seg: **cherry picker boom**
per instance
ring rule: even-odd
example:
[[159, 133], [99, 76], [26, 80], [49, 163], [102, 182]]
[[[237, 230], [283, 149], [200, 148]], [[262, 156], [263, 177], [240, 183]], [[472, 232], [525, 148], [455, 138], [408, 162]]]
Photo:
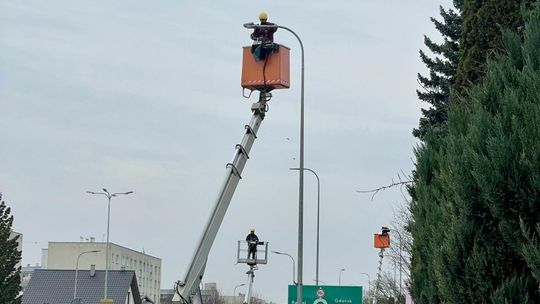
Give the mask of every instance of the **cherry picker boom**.
[[289, 88], [289, 49], [280, 44], [273, 52], [268, 54], [265, 60], [255, 60], [251, 53], [251, 47], [243, 47], [242, 86], [245, 89], [260, 91], [259, 100], [251, 106], [252, 116], [249, 124], [245, 126], [245, 132], [241, 143], [236, 145], [233, 161], [227, 164], [226, 177], [212, 212], [210, 216], [183, 281], [177, 281], [175, 285], [175, 294], [173, 301], [181, 301], [185, 304], [202, 304], [202, 299], [200, 291], [200, 285], [205, 269], [209, 253], [211, 248], [240, 179], [243, 170], [249, 157], [249, 153], [256, 138], [258, 130], [268, 110], [268, 102], [272, 96], [270, 90]]
[[253, 104], [251, 109], [253, 113], [250, 123], [245, 126], [245, 133], [241, 143], [236, 145], [236, 151], [233, 161], [227, 165], [226, 179], [205, 229], [186, 275], [184, 281], [177, 282], [176, 291], [184, 303], [201, 304], [199, 285], [204, 273], [207, 258], [220, 226], [223, 220], [235, 190], [241, 177], [241, 174], [249, 157], [249, 153], [254, 142], [257, 137], [256, 135], [267, 110], [267, 104], [268, 100], [267, 93], [261, 92], [260, 97], [258, 102]]

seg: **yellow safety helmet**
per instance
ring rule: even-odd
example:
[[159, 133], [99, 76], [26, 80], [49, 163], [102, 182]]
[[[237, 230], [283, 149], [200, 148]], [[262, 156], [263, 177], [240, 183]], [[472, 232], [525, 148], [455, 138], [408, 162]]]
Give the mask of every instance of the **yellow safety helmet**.
[[255, 228], [250, 228], [251, 233], [252, 232], [255, 232]]
[[259, 20], [264, 21], [266, 21], [268, 18], [268, 16], [266, 12], [260, 12], [259, 15]]

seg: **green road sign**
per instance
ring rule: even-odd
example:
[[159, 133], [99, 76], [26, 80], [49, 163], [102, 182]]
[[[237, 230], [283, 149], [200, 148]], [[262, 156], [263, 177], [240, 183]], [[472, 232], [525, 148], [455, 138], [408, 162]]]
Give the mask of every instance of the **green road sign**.
[[[362, 304], [362, 286], [323, 286], [303, 285], [302, 293], [303, 295], [303, 304]], [[288, 304], [297, 304], [297, 285], [288, 285]]]

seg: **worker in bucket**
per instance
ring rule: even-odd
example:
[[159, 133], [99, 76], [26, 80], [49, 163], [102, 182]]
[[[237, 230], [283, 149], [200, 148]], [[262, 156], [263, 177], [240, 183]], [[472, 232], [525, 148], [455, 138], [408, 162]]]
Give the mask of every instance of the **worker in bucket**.
[[248, 234], [246, 238], [246, 242], [248, 243], [248, 258], [249, 260], [251, 255], [251, 259], [256, 259], [257, 246], [259, 243], [259, 239], [255, 233], [255, 228], [251, 228], [250, 230], [250, 234]]
[[[278, 45], [274, 43], [274, 39], [273, 34], [277, 31], [277, 27], [255, 27], [254, 31], [251, 35], [251, 39], [255, 41], [252, 46], [251, 51], [254, 56], [255, 60], [258, 61], [266, 59], [269, 53], [273, 51], [278, 49]], [[264, 11], [259, 14], [260, 25], [275, 26], [275, 23], [268, 22], [268, 16]]]

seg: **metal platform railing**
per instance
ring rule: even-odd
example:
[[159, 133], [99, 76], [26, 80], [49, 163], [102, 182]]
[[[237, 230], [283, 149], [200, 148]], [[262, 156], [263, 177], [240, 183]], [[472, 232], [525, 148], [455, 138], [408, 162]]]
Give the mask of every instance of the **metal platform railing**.
[[249, 245], [247, 241], [239, 240], [237, 250], [237, 263], [245, 263], [250, 265], [263, 264], [267, 264], [268, 252], [268, 242], [258, 242], [257, 247], [256, 245], [257, 251], [256, 249], [255, 259], [248, 256], [249, 252]]

